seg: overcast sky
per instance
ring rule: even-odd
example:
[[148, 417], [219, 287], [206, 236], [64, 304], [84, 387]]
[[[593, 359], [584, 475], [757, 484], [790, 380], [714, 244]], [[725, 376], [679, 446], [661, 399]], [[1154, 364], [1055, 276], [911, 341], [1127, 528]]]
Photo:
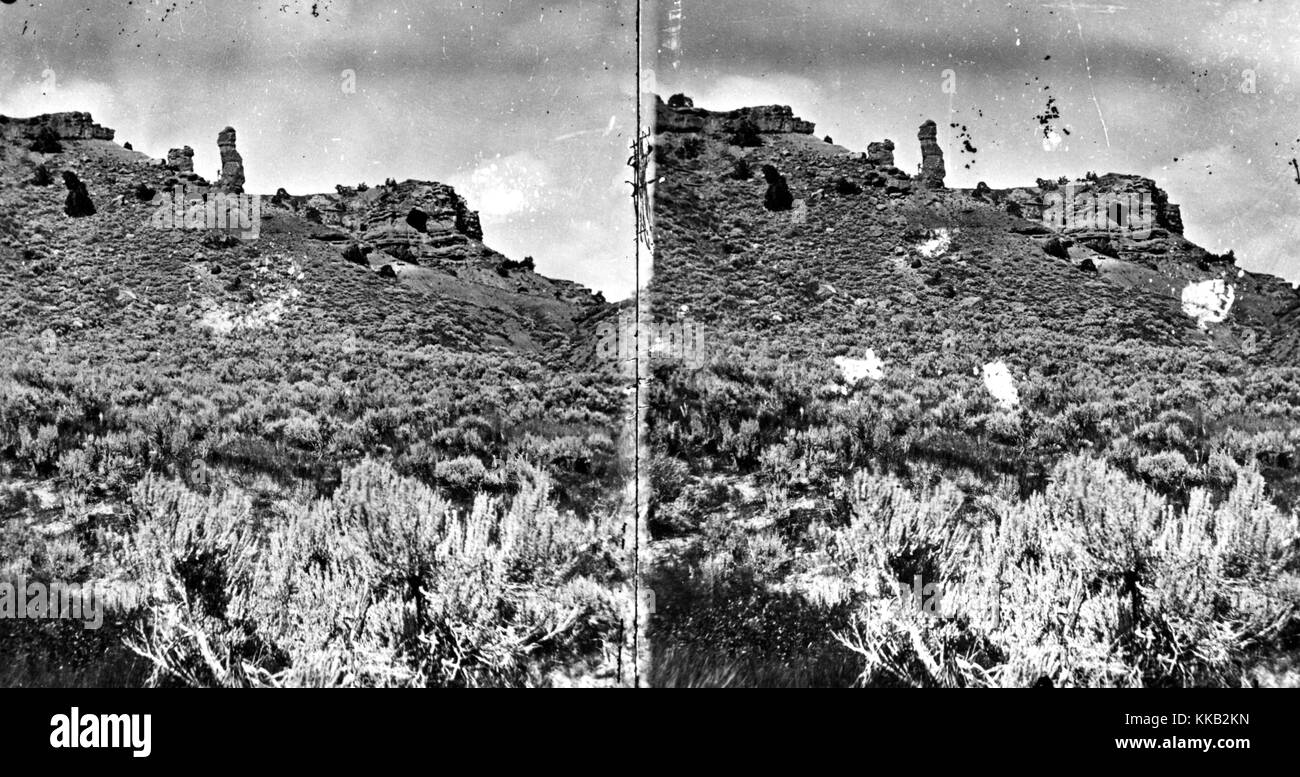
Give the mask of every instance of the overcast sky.
[[[487, 244], [518, 260], [530, 254], [543, 274], [577, 280], [615, 300], [631, 295], [633, 232], [626, 163], [634, 127], [634, 0], [519, 1], [377, 0], [269, 0], [47, 2], [7, 1], [0, 8], [0, 113], [18, 117], [63, 110], [85, 110], [138, 150], [160, 158], [170, 147], [193, 146], [197, 173], [215, 180], [219, 163], [216, 135], [227, 124], [236, 128], [250, 193], [272, 194], [280, 186], [295, 194], [333, 190], [335, 184], [380, 183], [387, 177], [437, 180], [454, 185], [481, 214]], [[346, 70], [355, 73], [355, 92], [348, 93]]]
[[971, 187], [981, 180], [996, 188], [1032, 183], [1036, 177], [1080, 176], [1087, 171], [1135, 173], [1154, 178], [1182, 207], [1188, 238], [1218, 253], [1233, 248], [1242, 266], [1300, 281], [1300, 177], [1290, 161], [1300, 155], [1300, 3], [1289, 0], [1121, 0], [1115, 3], [918, 0], [659, 0], [655, 21], [660, 31], [656, 75], [659, 93], [686, 92], [701, 107], [724, 109], [757, 104], [788, 104], [841, 145], [863, 151], [871, 140], [894, 139], [899, 167], [912, 171], [920, 162], [917, 128], [926, 117], [938, 121], [950, 186]]

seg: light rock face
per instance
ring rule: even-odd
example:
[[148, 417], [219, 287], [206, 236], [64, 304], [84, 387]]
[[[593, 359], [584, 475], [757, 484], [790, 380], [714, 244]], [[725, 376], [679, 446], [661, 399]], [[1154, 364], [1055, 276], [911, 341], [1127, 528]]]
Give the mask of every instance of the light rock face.
[[990, 394], [1002, 409], [1009, 410], [1016, 408], [1019, 404], [1018, 392], [1013, 378], [1006, 364], [1000, 361], [988, 363], [983, 366], [983, 377], [985, 385]]
[[1226, 320], [1235, 301], [1234, 287], [1225, 283], [1222, 278], [1190, 283], [1182, 291], [1181, 298], [1183, 313], [1196, 320], [1200, 329], [1207, 329], [1210, 324], [1221, 323]]
[[791, 107], [774, 105], [742, 108], [727, 112], [716, 112], [690, 106], [675, 108], [669, 106], [657, 97], [656, 102], [656, 132], [690, 132], [735, 133], [745, 121], [751, 121], [760, 133], [780, 133], [813, 134], [816, 124], [795, 117]]
[[868, 148], [866, 161], [870, 164], [879, 167], [891, 167], [895, 166], [894, 155], [895, 146], [892, 140], [887, 139], [883, 141], [869, 143]]
[[922, 152], [921, 180], [924, 185], [930, 188], [939, 189], [944, 188], [944, 178], [946, 174], [942, 151], [937, 141], [937, 124], [932, 120], [928, 120], [920, 126], [918, 134]]
[[231, 127], [227, 127], [219, 133], [217, 141], [220, 152], [221, 162], [221, 167], [217, 186], [226, 191], [234, 193], [242, 193], [245, 180], [244, 169], [241, 156], [236, 149], [236, 131]]
[[186, 146], [176, 149], [170, 149], [167, 155], [166, 162], [169, 167], [178, 172], [185, 173], [190, 173], [194, 172], [194, 166], [193, 161], [194, 151], [190, 146]]
[[45, 114], [25, 119], [0, 116], [0, 136], [9, 141], [34, 140], [42, 127], [48, 126], [61, 140], [113, 140], [115, 131], [95, 124], [90, 114], [85, 112], [63, 112], [61, 113]]

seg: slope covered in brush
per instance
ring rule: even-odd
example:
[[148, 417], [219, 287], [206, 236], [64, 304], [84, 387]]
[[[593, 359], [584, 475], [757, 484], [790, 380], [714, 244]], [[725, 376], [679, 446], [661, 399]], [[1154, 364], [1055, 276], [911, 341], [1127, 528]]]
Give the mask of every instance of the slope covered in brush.
[[[242, 510], [241, 543], [264, 543], [294, 514], [348, 482], [392, 501], [395, 523], [414, 517], [418, 502], [400, 502], [415, 489], [436, 489], [437, 514], [486, 526], [559, 512], [596, 533], [564, 558], [566, 580], [577, 574], [599, 588], [621, 576], [609, 530], [620, 507], [618, 456], [622, 395], [613, 372], [591, 358], [596, 327], [614, 308], [577, 284], [545, 278], [485, 247], [475, 213], [449, 186], [416, 180], [298, 197], [283, 191], [257, 200], [256, 222], [234, 229], [213, 222], [203, 203], [241, 196], [243, 176], [231, 129], [220, 133], [224, 169], [215, 185], [194, 173], [184, 148], [158, 160], [119, 145], [84, 113], [0, 120], [0, 355], [0, 461], [4, 466], [2, 540], [8, 573], [79, 580], [135, 580], [130, 547], [100, 537], [110, 527], [119, 539], [158, 530], [148, 522], [232, 521], [225, 508]], [[154, 656], [157, 681], [263, 682], [305, 675], [285, 665], [285, 631], [261, 633], [241, 644], [234, 634], [263, 626], [253, 617], [237, 627], [214, 607], [176, 620], [167, 597], [131, 616], [176, 627], [182, 657]], [[538, 681], [527, 665], [446, 678], [420, 642], [469, 613], [448, 600], [437, 617], [421, 610], [399, 641], [375, 631], [396, 682]], [[499, 645], [490, 661], [522, 662], [525, 651], [569, 662], [612, 633], [612, 598], [575, 601], [582, 637], [572, 645], [567, 612], [528, 626], [552, 637], [551, 645]], [[229, 548], [205, 549], [210, 568], [153, 570], [168, 591], [243, 585]], [[5, 639], [11, 682], [50, 682], [39, 634], [22, 628]], [[195, 645], [184, 628], [231, 647], [232, 667], [181, 670]], [[374, 594], [398, 609], [437, 569], [416, 565], [408, 582]], [[212, 504], [179, 510], [153, 509], [149, 499], [207, 499]], [[500, 629], [509, 631], [518, 606], [502, 588]], [[372, 664], [352, 674], [355, 682], [381, 682], [386, 669]], [[91, 202], [93, 214], [71, 207], [70, 192]], [[178, 565], [197, 548], [173, 548]], [[452, 591], [449, 581], [428, 579], [425, 586]], [[420, 529], [431, 537], [453, 531], [439, 526]], [[130, 682], [110, 672], [94, 682]]]

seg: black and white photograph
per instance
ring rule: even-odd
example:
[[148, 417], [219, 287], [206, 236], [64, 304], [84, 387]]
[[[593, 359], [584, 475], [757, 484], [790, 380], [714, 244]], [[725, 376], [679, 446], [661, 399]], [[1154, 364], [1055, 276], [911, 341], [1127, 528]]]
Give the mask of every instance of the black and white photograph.
[[[0, 5], [0, 679], [25, 746], [53, 759], [107, 754], [163, 764], [229, 722], [305, 726], [304, 710], [420, 747], [423, 729], [492, 718], [503, 708], [471, 692], [450, 704], [412, 689], [868, 688], [887, 695], [859, 714], [877, 737], [923, 737], [902, 719], [945, 702], [956, 712], [929, 733], [974, 744], [1023, 697], [934, 697], [942, 689], [1032, 689], [1038, 704], [1020, 743], [1060, 754], [1062, 731], [1085, 758], [1180, 750], [1233, 763], [1246, 750], [1282, 752], [1280, 704], [1265, 718], [1254, 695], [1173, 700], [1063, 689], [1300, 688], [1300, 4], [1286, 0], [320, 0], [3, 1]], [[678, 712], [641, 693], [594, 723], [651, 732]], [[510, 714], [531, 732], [593, 717], [524, 701]], [[408, 689], [403, 695], [321, 693], [318, 689]], [[316, 758], [363, 742], [333, 736]], [[289, 735], [258, 744], [284, 758]]]
[[632, 684], [636, 674], [633, 588], [623, 534], [631, 530], [628, 376], [596, 346], [635, 291], [634, 220], [626, 162], [635, 132], [636, 67], [632, 4], [573, 1], [544, 9], [525, 3], [101, 3], [6, 3], [0, 96], [3, 295], [0, 565], [8, 585], [0, 602], [0, 685], [97, 687], [602, 686]]
[[648, 430], [652, 686], [862, 686], [1023, 687], [1296, 686], [1300, 587], [1297, 540], [1300, 278], [1300, 71], [1296, 51], [1300, 5], [1271, 2], [804, 2], [660, 2], [654, 81], [654, 271], [647, 293], [653, 322], [676, 322], [694, 335], [651, 351]]

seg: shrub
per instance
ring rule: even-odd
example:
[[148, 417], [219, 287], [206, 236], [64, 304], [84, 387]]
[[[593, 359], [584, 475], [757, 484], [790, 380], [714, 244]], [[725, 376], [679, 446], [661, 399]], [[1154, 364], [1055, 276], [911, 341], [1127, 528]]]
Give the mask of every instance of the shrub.
[[471, 456], [463, 456], [454, 459], [438, 462], [435, 466], [435, 479], [438, 484], [452, 493], [464, 497], [472, 494], [480, 489], [487, 476], [487, 470], [478, 458]]
[[731, 145], [743, 147], [760, 147], [764, 145], [758, 126], [751, 120], [746, 118], [741, 120], [728, 141]]
[[[840, 640], [863, 661], [861, 684], [974, 685], [1026, 686], [1045, 676], [1056, 685], [1231, 685], [1240, 681], [1239, 667], [1252, 645], [1296, 623], [1300, 587], [1283, 572], [1297, 561], [1296, 518], [1281, 515], [1268, 501], [1259, 472], [1243, 470], [1227, 500], [1215, 506], [1206, 491], [1194, 490], [1186, 508], [1173, 508], [1155, 493], [1099, 460], [1078, 456], [1058, 464], [1045, 493], [1023, 500], [998, 496], [981, 500], [980, 509], [995, 517], [972, 528], [955, 507], [961, 498], [945, 485], [933, 491], [912, 491], [889, 477], [868, 476], [860, 480], [852, 525], [823, 541], [823, 554], [835, 547], [845, 574], [866, 597]], [[946, 599], [941, 617], [911, 606], [895, 582], [906, 574], [926, 574]]]
[[288, 506], [265, 521], [252, 521], [252, 506], [244, 496], [196, 496], [174, 482], [149, 477], [134, 490], [133, 503], [138, 525], [125, 544], [121, 560], [150, 595], [146, 620], [131, 645], [154, 666], [151, 683], [240, 686], [467, 686], [538, 683], [547, 667], [591, 652], [611, 633], [623, 605], [608, 589], [616, 570], [603, 558], [615, 537], [551, 507], [547, 479], [538, 472], [509, 505], [480, 496], [470, 511], [461, 511], [437, 491], [395, 474], [389, 466], [368, 460], [346, 471], [332, 497], [310, 506]]
[[58, 134], [48, 125], [42, 125], [36, 135], [29, 147], [30, 150], [39, 153], [46, 154], [61, 153], [63, 150]]
[[1182, 453], [1175, 451], [1165, 451], [1159, 453], [1140, 457], [1137, 463], [1137, 471], [1158, 487], [1169, 489], [1176, 489], [1181, 487], [1186, 481], [1191, 470], [1189, 463]]

